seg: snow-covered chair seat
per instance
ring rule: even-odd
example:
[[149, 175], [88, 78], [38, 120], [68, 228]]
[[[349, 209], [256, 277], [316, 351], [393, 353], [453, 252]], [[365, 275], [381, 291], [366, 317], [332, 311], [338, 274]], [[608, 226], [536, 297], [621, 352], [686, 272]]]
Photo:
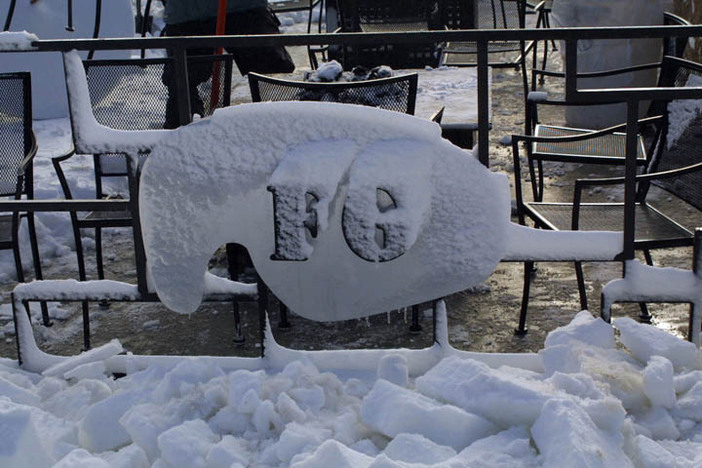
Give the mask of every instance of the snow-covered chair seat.
[[624, 278], [611, 281], [602, 289], [602, 318], [609, 322], [611, 318], [611, 307], [614, 302], [690, 303], [688, 339], [699, 347], [702, 343], [701, 335], [702, 329], [702, 229], [696, 229], [695, 234], [692, 270], [685, 270], [674, 268], [664, 268], [645, 265], [636, 260], [626, 261], [625, 266], [625, 273]]

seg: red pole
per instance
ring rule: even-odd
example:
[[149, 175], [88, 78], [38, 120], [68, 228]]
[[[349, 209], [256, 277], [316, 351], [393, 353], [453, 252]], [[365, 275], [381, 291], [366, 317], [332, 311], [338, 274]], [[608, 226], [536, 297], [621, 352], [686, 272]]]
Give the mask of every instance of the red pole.
[[[214, 109], [219, 101], [220, 85], [220, 61], [216, 61], [214, 64], [211, 83], [210, 109]], [[216, 29], [215, 35], [225, 35], [226, 25], [227, 0], [219, 0], [218, 7]], [[218, 47], [215, 53], [217, 55], [221, 55], [224, 51], [222, 47]]]

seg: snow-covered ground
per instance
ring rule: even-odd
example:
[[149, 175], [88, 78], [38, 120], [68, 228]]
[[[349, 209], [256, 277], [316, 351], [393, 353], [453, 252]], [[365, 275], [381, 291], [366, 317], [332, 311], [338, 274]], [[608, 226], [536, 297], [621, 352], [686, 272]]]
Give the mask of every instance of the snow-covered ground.
[[[300, 467], [545, 466], [595, 466], [702, 467], [702, 356], [694, 346], [653, 327], [625, 319], [616, 320], [613, 327], [583, 311], [568, 326], [552, 331], [539, 354], [483, 356], [453, 351], [445, 338], [445, 309], [439, 307], [439, 344], [427, 350], [411, 351], [401, 349], [378, 352], [343, 351], [308, 353], [282, 349], [268, 337], [266, 359], [171, 359], [150, 363], [120, 353], [122, 349], [116, 341], [81, 357], [49, 367], [40, 374], [21, 370], [13, 360], [0, 359], [0, 467], [78, 466], [145, 467], [183, 467], [296, 466]], [[36, 162], [35, 184], [38, 199], [61, 196], [48, 156], [64, 153], [70, 141], [70, 126], [63, 120], [35, 122], [42, 152]], [[65, 215], [41, 215], [39, 225], [44, 259], [71, 254], [71, 231]], [[73, 159], [67, 171], [77, 197], [92, 198], [92, 157], [81, 154]], [[12, 257], [3, 251], [0, 266], [7, 281], [13, 272]], [[124, 377], [114, 378], [117, 364]]]
[[[268, 358], [234, 361], [223, 359], [185, 358], [141, 368], [140, 360], [121, 355], [118, 342], [94, 350], [94, 356], [63, 363], [36, 374], [19, 369], [15, 361], [0, 360], [0, 465], [4, 467], [74, 466], [107, 467], [378, 467], [471, 466], [694, 467], [702, 465], [702, 358], [695, 346], [650, 326], [625, 318], [614, 321], [623, 347], [617, 347], [614, 328], [584, 310], [569, 325], [551, 332], [541, 352], [519, 358], [491, 354], [491, 367], [482, 362], [484, 357], [453, 351], [443, 339], [419, 358], [418, 351], [390, 350], [383, 353], [344, 351], [310, 353], [289, 351], [267, 341]], [[116, 380], [109, 372], [118, 359], [127, 375]], [[439, 329], [443, 329], [444, 309], [440, 306]]]

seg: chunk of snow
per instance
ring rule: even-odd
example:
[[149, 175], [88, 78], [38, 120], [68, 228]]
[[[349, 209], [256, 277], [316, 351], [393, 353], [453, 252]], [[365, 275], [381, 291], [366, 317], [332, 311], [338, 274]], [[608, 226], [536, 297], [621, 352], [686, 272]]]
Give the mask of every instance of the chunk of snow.
[[424, 394], [441, 401], [445, 401], [495, 422], [504, 427], [516, 425], [531, 425], [540, 414], [542, 406], [550, 396], [558, 393], [554, 388], [542, 382], [518, 377], [497, 369], [493, 369], [475, 360], [450, 357], [444, 359], [432, 369], [415, 381], [417, 389]]
[[648, 431], [650, 436], [658, 440], [665, 439], [669, 439], [674, 440], [679, 438], [681, 434], [674, 420], [666, 409], [660, 406], [657, 406], [641, 414], [636, 417], [636, 423], [643, 427]]
[[306, 426], [294, 422], [287, 424], [274, 446], [275, 452], [278, 459], [283, 463], [289, 463], [292, 458], [297, 454], [305, 452], [312, 452], [324, 442], [332, 437], [332, 432], [327, 429], [311, 426]]
[[543, 458], [544, 465], [550, 466], [587, 467], [607, 467], [611, 466], [628, 467], [633, 465], [621, 448], [610, 435], [598, 429], [583, 409], [572, 401], [564, 399], [552, 399], [545, 404], [542, 412], [531, 429], [532, 436]]
[[225, 435], [219, 442], [210, 448], [206, 460], [208, 468], [230, 468], [235, 464], [239, 464], [243, 466], [249, 466], [250, 454], [247, 449], [244, 441], [230, 435]]
[[523, 426], [516, 426], [492, 436], [477, 441], [458, 454], [456, 458], [450, 461], [456, 461], [455, 466], [475, 466], [494, 467], [498, 466], [511, 467], [529, 467], [538, 465], [536, 450], [532, 447], [528, 430]]
[[666, 357], [671, 361], [675, 369], [694, 368], [697, 364], [700, 356], [699, 351], [693, 343], [684, 341], [665, 331], [647, 324], [640, 324], [627, 317], [614, 319], [613, 324], [620, 332], [620, 342], [641, 362], [648, 362], [651, 357], [655, 355]]
[[669, 452], [653, 440], [639, 434], [635, 439], [635, 451], [634, 455], [638, 465], [644, 468], [669, 468], [674, 466], [678, 466], [674, 455]]
[[118, 339], [114, 339], [109, 342], [99, 347], [93, 348], [78, 355], [58, 363], [48, 368], [41, 373], [45, 376], [62, 376], [67, 372], [81, 365], [104, 360], [123, 352], [122, 346]]
[[475, 440], [497, 432], [497, 426], [482, 417], [467, 412], [457, 407], [439, 403], [427, 397], [398, 386], [384, 380], [378, 380], [371, 391], [363, 400], [361, 415], [364, 423], [390, 437], [394, 437], [402, 433], [412, 433], [419, 434], [437, 443], [447, 445], [457, 450], [463, 449]]
[[694, 420], [698, 422], [702, 422], [702, 382], [698, 382], [688, 391], [679, 397], [674, 412], [678, 417], [682, 417]]
[[439, 464], [448, 459], [454, 457], [457, 453], [453, 448], [438, 444], [418, 434], [412, 434], [402, 433], [397, 436], [388, 444], [383, 452], [386, 456], [394, 460], [412, 463]]
[[196, 468], [200, 467], [205, 468], [207, 465], [205, 460], [209, 451], [215, 443], [219, 442], [219, 437], [210, 430], [209, 426], [203, 421], [198, 419], [196, 420], [187, 421], [160, 434], [158, 438], [158, 446], [160, 450], [162, 458], [174, 468]]
[[379, 360], [377, 374], [379, 379], [383, 379], [402, 387], [407, 387], [409, 382], [409, 373], [407, 360], [404, 356], [397, 354], [388, 354]]
[[71, 370], [64, 373], [63, 376], [66, 379], [73, 379], [77, 380], [86, 379], [96, 379], [105, 376], [106, 368], [104, 361], [97, 361], [77, 366]]
[[81, 446], [93, 452], [102, 452], [116, 449], [129, 443], [131, 439], [124, 427], [120, 424], [119, 420], [130, 407], [143, 402], [149, 398], [149, 393], [144, 391], [128, 391], [116, 394], [91, 406], [79, 424], [79, 431], [78, 435]]
[[36, 429], [30, 410], [26, 407], [14, 404], [3, 398], [0, 401], [0, 449], [0, 466], [7, 468], [50, 467], [54, 461], [44, 446]]
[[116, 452], [105, 452], [101, 454], [102, 458], [109, 463], [110, 468], [147, 468], [150, 466], [145, 452], [138, 446], [134, 444], [131, 444], [122, 448]]
[[111, 468], [107, 461], [90, 453], [84, 449], [75, 449], [69, 453], [53, 466], [53, 468]]
[[594, 346], [605, 348], [615, 348], [615, 343], [614, 332], [612, 326], [601, 319], [593, 317], [589, 311], [580, 311], [569, 324], [558, 328], [548, 333], [544, 344], [546, 348], [556, 345], [566, 345], [575, 340]]
[[675, 404], [676, 398], [674, 384], [674, 371], [672, 363], [664, 357], [660, 356], [652, 356], [646, 366], [643, 379], [644, 385], [644, 392], [651, 402], [652, 406], [661, 406], [668, 409], [672, 408]]
[[327, 468], [331, 467], [338, 468], [367, 468], [374, 459], [359, 452], [355, 451], [332, 439], [325, 442], [312, 454], [292, 464], [290, 468]]

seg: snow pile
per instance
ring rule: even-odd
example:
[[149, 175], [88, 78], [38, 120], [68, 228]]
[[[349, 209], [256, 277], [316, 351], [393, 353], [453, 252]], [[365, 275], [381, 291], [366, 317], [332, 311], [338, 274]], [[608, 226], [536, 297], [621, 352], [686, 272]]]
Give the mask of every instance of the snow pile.
[[17, 50], [33, 50], [32, 42], [40, 40], [35, 34], [29, 33], [26, 31], [17, 32], [3, 31], [0, 34], [0, 50], [4, 51]]
[[[373, 364], [362, 352], [342, 351], [338, 360], [351, 359], [367, 364], [367, 372], [322, 371], [309, 359], [297, 359], [295, 352], [277, 348], [278, 358], [288, 359], [284, 367], [271, 367], [272, 361], [259, 360], [260, 369], [226, 371], [211, 360], [183, 357], [175, 365], [153, 364], [138, 371], [137, 358], [127, 357], [127, 376], [117, 379], [104, 375], [109, 362], [84, 358], [70, 364], [63, 363], [39, 375], [20, 370], [13, 361], [0, 360], [0, 466], [55, 466], [206, 467], [257, 466], [327, 467], [600, 466], [699, 466], [702, 462], [702, 364], [699, 351], [659, 329], [622, 320], [617, 322], [625, 349], [617, 349], [613, 328], [584, 311], [568, 325], [552, 332], [540, 354], [542, 373], [510, 366], [491, 367], [460, 354], [447, 357], [421, 375], [411, 375], [407, 358], [398, 350]], [[94, 352], [105, 358], [121, 349], [116, 342]]]

